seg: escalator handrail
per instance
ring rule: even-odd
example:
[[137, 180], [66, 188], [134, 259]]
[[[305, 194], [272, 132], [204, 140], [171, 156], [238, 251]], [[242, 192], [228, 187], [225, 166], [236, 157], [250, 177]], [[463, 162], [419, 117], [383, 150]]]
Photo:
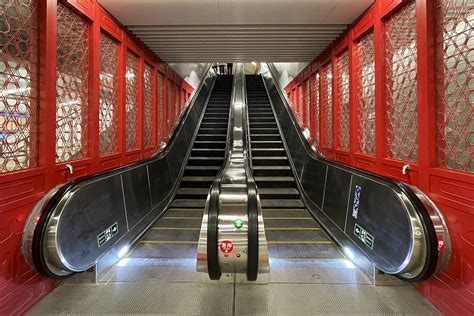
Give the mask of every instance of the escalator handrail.
[[[381, 182], [406, 196], [408, 201], [421, 219], [422, 224], [425, 231], [426, 240], [429, 250], [426, 255], [424, 268], [416, 278], [404, 279], [405, 281], [414, 282], [425, 280], [433, 275], [437, 269], [438, 259], [438, 239], [431, 217], [431, 213], [426, 207], [427, 204], [422, 202], [419, 197], [409, 185], [403, 183], [383, 176], [367, 172], [345, 164], [331, 160], [314, 151], [302, 133], [297, 120], [286, 98], [281, 91], [283, 91], [274, 73], [273, 65], [267, 64], [269, 72], [272, 78], [283, 103], [294, 127], [298, 132], [298, 136], [302, 142], [307, 153], [311, 158], [350, 172], [355, 174], [362, 175], [367, 178]], [[262, 78], [267, 94], [268, 90], [264, 79]], [[273, 104], [269, 95], [269, 101]], [[438, 212], [436, 215], [442, 216]], [[279, 129], [281, 128], [277, 121]]]
[[[94, 174], [80, 177], [69, 181], [54, 188], [53, 194], [47, 196], [47, 200], [42, 206], [37, 215], [33, 234], [31, 242], [31, 260], [36, 270], [44, 275], [54, 278], [60, 279], [69, 276], [67, 275], [62, 276], [57, 274], [53, 274], [47, 267], [46, 259], [44, 255], [43, 238], [47, 232], [48, 228], [48, 224], [53, 214], [62, 200], [68, 195], [72, 196], [71, 192], [80, 185], [86, 182], [97, 181], [149, 164], [150, 162], [162, 159], [169, 153], [176, 141], [176, 135], [178, 135], [195, 104], [198, 97], [207, 78], [211, 76], [211, 68], [209, 63], [206, 69], [205, 73], [189, 104], [177, 125], [172, 136], [165, 149], [154, 156], [143, 160]], [[28, 249], [24, 249], [24, 253], [30, 252]]]
[[236, 77], [234, 75], [231, 93], [231, 98], [229, 108], [229, 114], [227, 130], [225, 155], [223, 163], [219, 169], [216, 176], [213, 181], [209, 193], [207, 233], [207, 261], [209, 277], [213, 280], [219, 280], [221, 276], [221, 273], [218, 260], [218, 229], [219, 207], [220, 188], [225, 172], [228, 160], [231, 153], [233, 138], [233, 123], [234, 114], [232, 106], [234, 95], [233, 91], [235, 84]]
[[259, 228], [258, 217], [260, 205], [259, 203], [257, 186], [253, 174], [253, 169], [251, 146], [249, 122], [248, 109], [248, 99], [246, 82], [246, 78], [244, 74], [243, 87], [244, 94], [243, 119], [243, 131], [244, 135], [243, 140], [244, 144], [243, 145], [245, 156], [245, 161], [244, 166], [247, 179], [247, 188], [248, 230], [248, 246], [247, 279], [250, 281], [254, 281], [258, 278], [259, 262]]

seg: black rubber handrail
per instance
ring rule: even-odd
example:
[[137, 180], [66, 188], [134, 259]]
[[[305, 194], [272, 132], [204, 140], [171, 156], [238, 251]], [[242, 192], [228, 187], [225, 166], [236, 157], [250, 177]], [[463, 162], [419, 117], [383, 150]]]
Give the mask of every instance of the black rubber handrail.
[[[209, 73], [210, 65], [209, 65], [201, 81], [200, 85], [189, 102], [189, 106], [186, 108], [185, 113], [181, 116], [165, 149], [161, 152], [159, 152], [153, 156], [143, 160], [109, 170], [90, 175], [83, 176], [67, 182], [63, 184], [51, 198], [47, 201], [42, 210], [36, 224], [35, 230], [33, 234], [32, 249], [32, 259], [36, 270], [41, 274], [52, 278], [61, 279], [67, 278], [70, 275], [60, 276], [53, 273], [48, 267], [44, 253], [44, 240], [43, 236], [47, 235], [48, 224], [54, 211], [57, 207], [59, 202], [76, 187], [80, 183], [98, 178], [112, 176], [140, 166], [145, 165], [153, 161], [164, 158], [168, 153], [176, 141], [176, 138], [183, 126], [190, 112], [195, 105], [195, 102]], [[198, 126], [201, 124], [198, 121]]]
[[[303, 144], [308, 155], [312, 158], [323, 162], [329, 165], [335, 166], [341, 169], [346, 170], [357, 175], [361, 175], [372, 180], [377, 180], [382, 182], [393, 189], [401, 191], [405, 194], [413, 208], [421, 218], [423, 227], [426, 233], [425, 240], [430, 249], [426, 252], [425, 265], [421, 273], [416, 277], [412, 278], [408, 278], [397, 275], [394, 276], [406, 282], [416, 282], [425, 280], [431, 277], [435, 272], [438, 260], [438, 241], [434, 226], [426, 223], [432, 223], [429, 212], [418, 197], [409, 186], [399, 181], [375, 174], [338, 162], [329, 159], [320, 155], [312, 150], [310, 145], [302, 133], [297, 120], [286, 99], [283, 95], [279, 84], [275, 80], [275, 87], [279, 94], [283, 104], [290, 118], [293, 127], [298, 131], [298, 135]], [[262, 77], [266, 93], [273, 109], [274, 107], [273, 103], [268, 93], [264, 78]], [[281, 134], [281, 128], [277, 119], [277, 126]], [[269, 66], [270, 73], [272, 71]]]
[[[231, 151], [233, 140], [233, 123], [234, 113], [230, 107], [229, 113], [229, 117], [227, 131], [225, 156], [224, 157], [224, 161], [219, 170], [211, 186], [210, 190], [208, 208], [207, 240], [207, 258], [208, 274], [211, 280], [219, 280], [221, 277], [221, 272], [218, 260], [218, 228], [219, 206], [220, 189], [228, 159]], [[232, 84], [232, 96], [233, 92], [234, 84]], [[234, 81], [235, 77], [233, 77]]]
[[243, 87], [245, 94], [244, 118], [245, 122], [243, 125], [243, 130], [244, 136], [243, 138], [246, 155], [246, 161], [245, 163], [247, 180], [248, 200], [247, 206], [248, 210], [248, 248], [247, 271], [247, 279], [250, 281], [254, 281], [258, 278], [259, 258], [259, 226], [258, 222], [259, 206], [257, 186], [253, 177], [253, 168], [250, 135], [249, 131], [248, 102], [246, 79], [247, 77], [245, 76]]

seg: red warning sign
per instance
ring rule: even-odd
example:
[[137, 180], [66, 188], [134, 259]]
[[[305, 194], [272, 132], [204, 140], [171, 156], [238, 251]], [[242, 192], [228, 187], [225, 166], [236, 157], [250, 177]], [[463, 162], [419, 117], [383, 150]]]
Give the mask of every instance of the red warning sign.
[[225, 253], [229, 253], [233, 251], [234, 246], [232, 242], [228, 240], [225, 240], [221, 242], [220, 247], [221, 251]]

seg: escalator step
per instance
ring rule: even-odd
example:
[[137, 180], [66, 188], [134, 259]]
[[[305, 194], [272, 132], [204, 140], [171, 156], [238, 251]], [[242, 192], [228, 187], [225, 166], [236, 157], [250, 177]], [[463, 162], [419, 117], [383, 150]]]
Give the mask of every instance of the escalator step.
[[280, 208], [282, 209], [274, 208], [276, 209], [270, 208], [264, 208], [262, 210], [264, 218], [265, 220], [266, 216], [273, 217], [288, 217], [292, 216], [297, 217], [305, 217], [310, 216], [308, 212], [305, 208]]
[[204, 213], [204, 209], [202, 208], [169, 208], [167, 211], [166, 215], [173, 216], [180, 216], [187, 217], [185, 216], [193, 217], [200, 216], [202, 217]]
[[261, 204], [262, 208], [301, 208], [305, 207], [304, 203], [298, 198], [299, 199], [286, 199], [288, 200], [280, 199], [261, 199]]
[[276, 157], [274, 156], [259, 156], [255, 157], [252, 157], [252, 162], [254, 166], [283, 166], [288, 165], [288, 158], [285, 156]]
[[204, 208], [205, 206], [206, 200], [204, 199], [180, 199], [176, 199], [171, 203], [171, 207], [176, 208]]
[[259, 187], [258, 190], [259, 195], [262, 200], [267, 199], [273, 200], [276, 199], [282, 199], [287, 200], [298, 199], [300, 196], [299, 191], [295, 188], [265, 188]]

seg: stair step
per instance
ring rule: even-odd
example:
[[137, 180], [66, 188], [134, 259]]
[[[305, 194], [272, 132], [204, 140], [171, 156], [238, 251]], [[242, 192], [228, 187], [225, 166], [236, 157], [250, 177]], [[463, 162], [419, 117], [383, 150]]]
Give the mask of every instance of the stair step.
[[261, 199], [261, 204], [262, 208], [273, 208], [271, 209], [280, 208], [304, 208], [305, 206], [303, 202], [299, 199]]
[[298, 199], [300, 195], [299, 192], [296, 188], [263, 188], [259, 187], [258, 189], [258, 193], [260, 197], [260, 199], [282, 199], [286, 200], [293, 199]]
[[252, 157], [252, 162], [253, 166], [281, 166], [288, 165], [288, 158], [285, 156], [276, 157], [268, 156], [258, 156], [256, 157]]

